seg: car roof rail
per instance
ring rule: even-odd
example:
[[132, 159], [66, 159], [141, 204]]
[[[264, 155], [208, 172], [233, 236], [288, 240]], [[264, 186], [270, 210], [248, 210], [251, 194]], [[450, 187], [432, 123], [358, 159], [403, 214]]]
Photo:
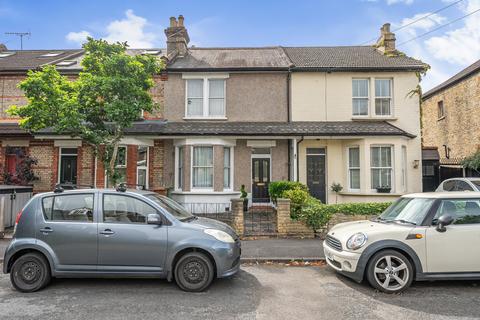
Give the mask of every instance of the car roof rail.
[[62, 193], [64, 192], [64, 188], [60, 185], [62, 184], [56, 184], [54, 188], [54, 193]]

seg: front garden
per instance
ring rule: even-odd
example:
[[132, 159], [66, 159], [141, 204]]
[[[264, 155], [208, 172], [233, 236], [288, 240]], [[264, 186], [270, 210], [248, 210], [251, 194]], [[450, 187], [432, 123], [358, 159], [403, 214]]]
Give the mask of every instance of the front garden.
[[[307, 186], [299, 182], [289, 181], [276, 181], [269, 184], [269, 193], [274, 203], [277, 199], [284, 198], [290, 200], [291, 216], [292, 220], [303, 221], [310, 227], [315, 230], [321, 230], [326, 228], [331, 220], [336, 216], [360, 216], [367, 217], [381, 214], [392, 202], [377, 202], [330, 204], [324, 204], [319, 200], [313, 197], [309, 194]], [[352, 217], [352, 220], [359, 220], [355, 217]]]

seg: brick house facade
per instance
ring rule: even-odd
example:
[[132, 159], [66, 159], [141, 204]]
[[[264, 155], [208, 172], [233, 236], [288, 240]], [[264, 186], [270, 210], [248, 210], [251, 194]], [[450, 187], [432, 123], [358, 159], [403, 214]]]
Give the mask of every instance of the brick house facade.
[[[479, 60], [444, 82], [425, 93], [422, 99], [422, 132], [424, 155], [435, 149], [438, 153], [437, 160], [440, 172], [439, 181], [455, 176], [472, 175], [476, 172], [465, 171], [461, 165], [462, 160], [480, 149], [480, 133], [478, 129], [480, 125], [480, 60]], [[435, 172], [430, 168], [424, 168], [424, 179]], [[427, 160], [427, 165], [434, 166], [432, 162]]]

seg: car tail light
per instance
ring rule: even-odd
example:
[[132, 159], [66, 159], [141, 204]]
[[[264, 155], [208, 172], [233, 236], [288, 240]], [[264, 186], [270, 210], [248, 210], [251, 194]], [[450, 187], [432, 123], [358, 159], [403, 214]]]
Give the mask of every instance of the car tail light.
[[14, 231], [14, 235], [16, 232], [17, 226], [20, 219], [22, 215], [23, 211], [21, 209], [17, 214], [15, 222]]

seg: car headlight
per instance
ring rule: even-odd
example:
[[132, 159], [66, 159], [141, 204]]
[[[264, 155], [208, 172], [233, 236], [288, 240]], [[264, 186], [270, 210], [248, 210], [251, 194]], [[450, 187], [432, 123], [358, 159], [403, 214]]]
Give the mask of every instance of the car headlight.
[[220, 241], [227, 243], [234, 243], [234, 239], [227, 233], [223, 231], [215, 229], [205, 229], [204, 232], [209, 235]]
[[349, 238], [347, 242], [347, 248], [352, 250], [356, 250], [360, 248], [366, 243], [367, 239], [367, 238], [366, 234], [362, 233], [356, 233]]

